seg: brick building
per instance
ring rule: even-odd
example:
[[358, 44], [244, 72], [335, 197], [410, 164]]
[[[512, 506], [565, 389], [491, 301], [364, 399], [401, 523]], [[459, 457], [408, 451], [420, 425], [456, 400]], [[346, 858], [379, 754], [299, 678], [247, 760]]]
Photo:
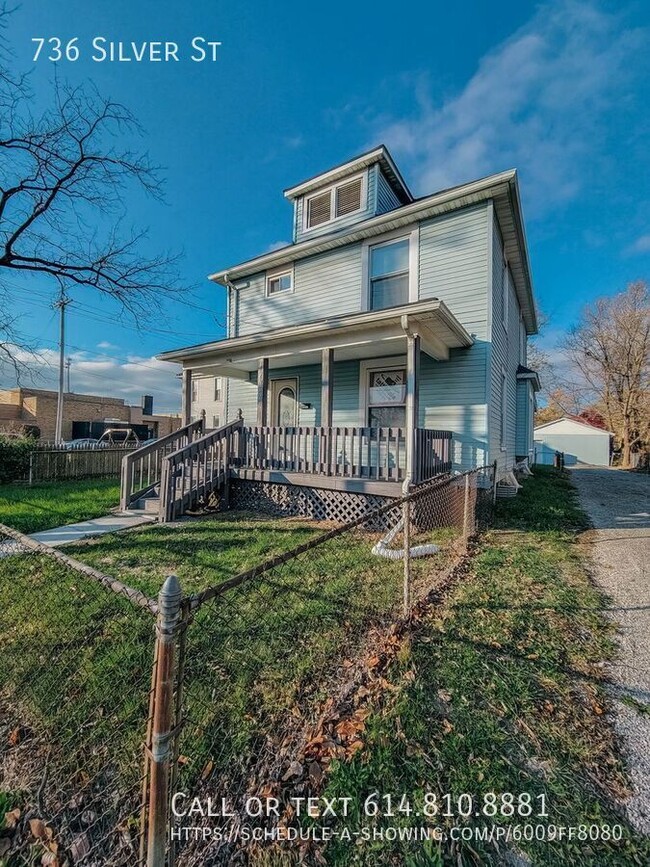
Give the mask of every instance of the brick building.
[[[129, 406], [123, 399], [94, 395], [65, 393], [63, 407], [63, 440], [69, 440], [76, 436], [93, 435], [81, 430], [86, 424], [119, 422], [123, 425], [146, 426], [151, 437], [161, 437], [181, 427], [181, 415], [167, 414], [145, 414], [142, 406]], [[0, 432], [23, 432], [37, 427], [42, 440], [53, 440], [55, 436], [57, 397], [57, 391], [32, 388], [15, 388], [0, 391]]]

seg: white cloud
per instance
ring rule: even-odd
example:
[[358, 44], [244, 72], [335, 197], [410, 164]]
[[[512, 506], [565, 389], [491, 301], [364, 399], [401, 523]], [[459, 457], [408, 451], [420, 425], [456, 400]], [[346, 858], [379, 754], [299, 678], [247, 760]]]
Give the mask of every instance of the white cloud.
[[639, 237], [627, 248], [625, 252], [632, 255], [650, 253], [650, 232]]
[[97, 348], [106, 350], [111, 349], [115, 349], [120, 348], [115, 344], [113, 344], [107, 341], [102, 341], [97, 344]]
[[272, 243], [266, 248], [265, 253], [270, 253], [288, 246], [292, 242], [286, 241], [277, 241]]
[[373, 141], [383, 140], [392, 148], [415, 177], [415, 189], [423, 194], [511, 167], [522, 170], [526, 191], [536, 203], [537, 213], [575, 196], [583, 183], [585, 173], [597, 171], [588, 158], [597, 154], [599, 140], [605, 137], [602, 121], [610, 109], [621, 102], [623, 86], [633, 67], [645, 35], [639, 30], [626, 29], [618, 17], [598, 10], [595, 6], [574, 0], [555, 0], [540, 7], [530, 21], [479, 61], [477, 70], [460, 92], [436, 105], [420, 79], [410, 82], [418, 106], [413, 119], [377, 120]]
[[[178, 367], [170, 363], [158, 361], [155, 357], [146, 357], [135, 355], [126, 356], [123, 360], [118, 357], [108, 357], [104, 354], [95, 358], [85, 351], [68, 354], [72, 361], [71, 370], [71, 390], [76, 393], [101, 395], [122, 398], [128, 403], [139, 404], [143, 394], [154, 395], [154, 412], [179, 412], [181, 402], [181, 385], [177, 377]], [[21, 385], [56, 390], [58, 382], [58, 352], [53, 349], [41, 348], [32, 353], [17, 348], [14, 354], [22, 366]], [[0, 388], [14, 387], [16, 383], [14, 371], [8, 367], [3, 367], [0, 379]]]

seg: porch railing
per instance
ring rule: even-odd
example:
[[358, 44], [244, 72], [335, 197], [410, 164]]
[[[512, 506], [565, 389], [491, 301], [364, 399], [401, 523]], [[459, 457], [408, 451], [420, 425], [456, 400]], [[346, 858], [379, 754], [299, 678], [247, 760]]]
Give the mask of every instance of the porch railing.
[[452, 467], [452, 456], [451, 452], [452, 436], [451, 431], [433, 430], [418, 427], [415, 432], [415, 443], [414, 482], [419, 483], [439, 474], [450, 472]]
[[[406, 432], [405, 428], [371, 427], [335, 427], [331, 428], [301, 426], [297, 427], [248, 427], [244, 429], [244, 447], [240, 457], [240, 466], [245, 469], [271, 470], [383, 481], [402, 481], [406, 476]], [[451, 432], [417, 429], [416, 434], [416, 459], [414, 463], [414, 482], [451, 470], [450, 448]]]
[[231, 465], [236, 463], [242, 448], [241, 435], [243, 424], [241, 419], [221, 427], [193, 441], [163, 458], [160, 485], [159, 521], [164, 522], [172, 521], [217, 490], [225, 487], [226, 498]]
[[139, 499], [155, 488], [161, 479], [162, 461], [166, 456], [189, 444], [193, 440], [200, 435], [203, 429], [203, 421], [200, 419], [129, 453], [122, 459], [121, 474], [121, 489], [120, 506], [122, 510], [127, 509]]

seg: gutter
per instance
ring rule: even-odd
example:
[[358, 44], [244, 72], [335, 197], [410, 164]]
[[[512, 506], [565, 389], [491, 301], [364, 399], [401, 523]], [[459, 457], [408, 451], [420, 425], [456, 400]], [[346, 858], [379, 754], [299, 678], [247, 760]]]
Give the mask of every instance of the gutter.
[[238, 279], [292, 260], [308, 256], [313, 251], [319, 251], [350, 243], [381, 232], [386, 224], [394, 223], [405, 224], [412, 221], [415, 216], [448, 203], [461, 200], [465, 197], [488, 191], [497, 186], [511, 183], [516, 176], [516, 171], [511, 169], [499, 174], [421, 199], [365, 221], [352, 230], [348, 227], [338, 233], [311, 239], [290, 245], [219, 272], [209, 275], [208, 279], [224, 285], [224, 278]]

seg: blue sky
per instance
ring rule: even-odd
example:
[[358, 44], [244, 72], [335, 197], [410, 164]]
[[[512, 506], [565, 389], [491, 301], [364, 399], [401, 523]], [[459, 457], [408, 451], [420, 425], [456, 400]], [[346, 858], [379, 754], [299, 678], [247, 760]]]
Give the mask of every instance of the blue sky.
[[[129, 202], [129, 221], [148, 228], [152, 250], [182, 251], [181, 278], [196, 290], [169, 301], [137, 330], [115, 305], [78, 291], [68, 319], [73, 390], [117, 394], [135, 402], [144, 391], [154, 393], [157, 410], [175, 410], [181, 402], [173, 368], [154, 360], [159, 351], [223, 336], [224, 291], [204, 280], [208, 273], [258, 254], [290, 239], [291, 209], [281, 190], [381, 142], [388, 145], [414, 192], [419, 195], [510, 167], [518, 167], [538, 304], [551, 319], [542, 341], [550, 348], [588, 300], [622, 289], [631, 280], [649, 277], [650, 266], [650, 169], [647, 143], [650, 131], [650, 8], [647, 3], [574, 2], [559, 0], [544, 3], [412, 2], [405, 7], [374, 1], [316, 3], [196, 1], [192, 3], [112, 0], [42, 2], [23, 0], [7, 32], [18, 70], [32, 70], [31, 84], [39, 104], [50, 95], [55, 65], [43, 59], [33, 64], [34, 36], [79, 37], [80, 60], [56, 64], [58, 78], [75, 83], [91, 79], [100, 92], [126, 104], [143, 124], [143, 139], [132, 142], [165, 168], [165, 204], [138, 196]], [[21, 329], [40, 351], [41, 385], [51, 386], [54, 375], [56, 324], [49, 302], [57, 287], [41, 277], [14, 291]], [[99, 63], [91, 61], [91, 40], [98, 35], [114, 40], [174, 40], [182, 46], [179, 63]], [[217, 62], [192, 63], [186, 55], [193, 36], [222, 41]]]

